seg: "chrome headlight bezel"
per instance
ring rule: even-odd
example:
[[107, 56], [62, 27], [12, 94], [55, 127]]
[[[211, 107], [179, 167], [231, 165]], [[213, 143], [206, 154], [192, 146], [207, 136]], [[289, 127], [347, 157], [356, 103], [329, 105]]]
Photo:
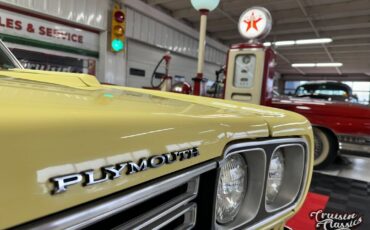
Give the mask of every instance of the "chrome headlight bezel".
[[[245, 198], [237, 216], [232, 222], [225, 225], [218, 224], [214, 218], [214, 228], [219, 229], [261, 228], [267, 223], [280, 217], [286, 215], [294, 210], [302, 199], [303, 195], [307, 189], [308, 174], [311, 170], [312, 153], [309, 145], [309, 141], [304, 138], [282, 138], [278, 139], [249, 142], [231, 144], [226, 148], [224, 159], [232, 154], [239, 154], [243, 156], [248, 165], [248, 186]], [[294, 178], [287, 176], [283, 178], [282, 187], [289, 187], [289, 189], [282, 188], [280, 194], [287, 195], [288, 199], [282, 199], [283, 196], [278, 195], [275, 201], [270, 204], [266, 204], [266, 191], [267, 175], [269, 168], [272, 155], [276, 151], [281, 148], [287, 148], [286, 152], [284, 152], [284, 156], [289, 159], [286, 161], [287, 173], [298, 172]], [[288, 179], [295, 179], [294, 185], [286, 186]], [[296, 161], [301, 163], [294, 164]], [[222, 159], [219, 164], [222, 165]], [[215, 204], [213, 209], [215, 210]]]
[[267, 202], [267, 191], [268, 181], [266, 178], [265, 193], [265, 207], [267, 212], [271, 213], [282, 209], [288, 206], [294, 202], [299, 194], [300, 190], [301, 190], [302, 180], [305, 174], [306, 169], [305, 164], [305, 150], [303, 146], [299, 144], [284, 144], [277, 146], [271, 155], [269, 164], [268, 169], [269, 170], [272, 158], [277, 152], [281, 151], [284, 158], [284, 175], [281, 184], [280, 189], [273, 202]]
[[[247, 178], [246, 178], [248, 185], [246, 189], [246, 193], [243, 200], [238, 213], [234, 219], [234, 220], [226, 224], [217, 223], [216, 218], [216, 203], [214, 210], [215, 220], [215, 224], [217, 229], [230, 229], [237, 228], [244, 225], [250, 221], [257, 216], [259, 208], [262, 203], [263, 193], [261, 192], [263, 189], [264, 183], [258, 183], [265, 180], [266, 162], [266, 154], [264, 150], [260, 148], [252, 148], [250, 149], [245, 149], [238, 151], [230, 151], [226, 156], [220, 163], [221, 166], [225, 159], [235, 154], [242, 156], [246, 163], [248, 167]], [[253, 164], [249, 164], [249, 162], [256, 162]], [[216, 180], [219, 181], [219, 175]], [[216, 190], [218, 186], [218, 182], [216, 188]]]

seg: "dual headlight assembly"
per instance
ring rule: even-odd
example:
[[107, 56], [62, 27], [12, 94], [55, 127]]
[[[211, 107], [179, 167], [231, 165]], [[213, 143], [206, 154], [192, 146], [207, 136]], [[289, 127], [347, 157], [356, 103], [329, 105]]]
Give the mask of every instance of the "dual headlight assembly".
[[254, 219], [263, 219], [279, 211], [292, 204], [296, 201], [302, 186], [305, 170], [306, 154], [303, 145], [298, 144], [278, 145], [269, 154], [263, 149], [255, 149], [232, 152], [222, 161], [218, 179], [215, 209], [215, 217], [217, 225], [220, 227], [230, 228], [239, 227], [249, 223]]

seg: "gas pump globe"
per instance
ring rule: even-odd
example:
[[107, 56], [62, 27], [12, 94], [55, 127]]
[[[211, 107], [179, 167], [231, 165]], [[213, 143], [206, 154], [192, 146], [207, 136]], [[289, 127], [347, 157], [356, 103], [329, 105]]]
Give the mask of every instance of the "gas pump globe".
[[261, 40], [266, 37], [271, 30], [272, 19], [269, 11], [261, 7], [253, 7], [246, 10], [241, 16], [239, 20], [239, 31], [242, 36], [248, 40], [248, 43], [245, 43], [232, 46], [229, 52], [226, 87], [225, 94], [225, 99], [247, 102], [251, 103], [268, 105], [272, 96], [267, 87], [272, 87], [273, 81], [273, 70], [275, 55], [271, 48], [266, 48], [262, 45]]

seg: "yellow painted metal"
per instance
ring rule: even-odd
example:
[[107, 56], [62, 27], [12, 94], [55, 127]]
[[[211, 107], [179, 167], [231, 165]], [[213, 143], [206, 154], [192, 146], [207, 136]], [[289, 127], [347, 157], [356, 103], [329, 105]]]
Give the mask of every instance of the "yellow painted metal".
[[[0, 181], [2, 182], [0, 194], [0, 229], [13, 226], [93, 200], [202, 162], [222, 156], [225, 145], [233, 140], [254, 140], [260, 138], [290, 136], [301, 136], [307, 139], [312, 150], [312, 133], [310, 124], [301, 116], [290, 112], [242, 103], [161, 92], [101, 85], [92, 76], [21, 70], [0, 71], [0, 134], [2, 159], [0, 163]], [[195, 158], [128, 176], [104, 183], [88, 187], [78, 185], [70, 186], [68, 192], [54, 196], [50, 195], [51, 185], [49, 181], [51, 177], [93, 169], [98, 169], [102, 166], [128, 161], [135, 161], [152, 155], [190, 148], [195, 146], [199, 146], [200, 156]], [[275, 221], [282, 223], [282, 219]], [[306, 186], [308, 190], [309, 179]]]

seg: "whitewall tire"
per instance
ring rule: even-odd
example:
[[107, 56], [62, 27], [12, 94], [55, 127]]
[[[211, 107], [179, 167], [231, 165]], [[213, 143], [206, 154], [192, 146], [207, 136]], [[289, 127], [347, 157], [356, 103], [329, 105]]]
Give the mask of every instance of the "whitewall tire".
[[337, 155], [338, 148], [338, 144], [335, 138], [330, 132], [318, 127], [313, 127], [315, 146], [314, 152], [315, 156], [314, 165], [316, 169], [321, 169], [326, 167], [332, 163], [335, 159]]

